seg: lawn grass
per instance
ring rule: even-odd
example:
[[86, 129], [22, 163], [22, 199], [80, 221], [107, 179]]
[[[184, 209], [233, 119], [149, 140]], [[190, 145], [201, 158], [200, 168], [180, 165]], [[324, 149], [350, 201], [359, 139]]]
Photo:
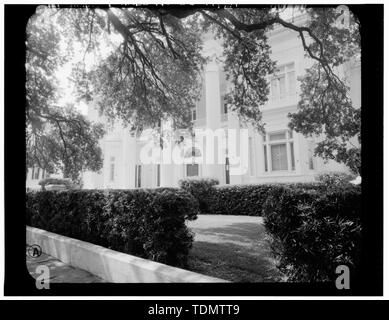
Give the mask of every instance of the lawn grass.
[[200, 215], [196, 221], [192, 221], [188, 223], [188, 227], [195, 233], [195, 240], [189, 256], [189, 269], [199, 273], [235, 282], [278, 282], [283, 280], [283, 277], [276, 267], [276, 261], [272, 256], [266, 236], [265, 229], [262, 223], [262, 219], [258, 217], [238, 216], [204, 215]]

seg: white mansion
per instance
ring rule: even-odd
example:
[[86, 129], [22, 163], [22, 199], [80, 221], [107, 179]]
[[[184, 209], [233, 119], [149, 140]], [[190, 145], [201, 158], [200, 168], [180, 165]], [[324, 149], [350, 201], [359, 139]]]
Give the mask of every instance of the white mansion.
[[[238, 133], [243, 127], [248, 130], [247, 153], [241, 154], [241, 161], [247, 162], [247, 169], [240, 174], [231, 174], [232, 166], [228, 162], [228, 150], [217, 163], [188, 162], [179, 164], [153, 163], [145, 164], [140, 158], [141, 150], [148, 141], [142, 141], [139, 136], [133, 135], [118, 123], [109, 131], [101, 142], [105, 164], [99, 173], [85, 172], [83, 176], [84, 188], [153, 188], [161, 186], [177, 186], [179, 180], [188, 177], [205, 177], [218, 179], [221, 184], [238, 184], [280, 182], [312, 181], [317, 173], [332, 171], [347, 171], [346, 167], [332, 161], [326, 162], [322, 159], [313, 157], [313, 150], [315, 146], [315, 140], [289, 130], [287, 113], [296, 111], [299, 95], [298, 77], [304, 75], [306, 69], [313, 63], [311, 59], [306, 57], [300, 39], [294, 31], [277, 27], [269, 33], [268, 40], [272, 50], [271, 58], [277, 62], [277, 72], [269, 78], [270, 84], [270, 95], [267, 104], [261, 107], [263, 113], [262, 118], [265, 125], [266, 135], [260, 134], [252, 128], [242, 126], [236, 114], [228, 110], [224, 104], [224, 95], [228, 89], [229, 84], [226, 80], [223, 70], [222, 46], [211, 34], [206, 35], [204, 53], [212, 58], [204, 70], [202, 94], [192, 115], [195, 129], [235, 129]], [[351, 97], [355, 105], [360, 107], [361, 84], [360, 86], [361, 72], [360, 61], [345, 65], [342, 69], [351, 89]], [[90, 104], [88, 114], [91, 121], [106, 122], [94, 106]], [[29, 170], [27, 181], [27, 186], [33, 187], [42, 177], [36, 171]], [[196, 149], [196, 156], [204, 152]], [[193, 153], [187, 157], [193, 157]]]

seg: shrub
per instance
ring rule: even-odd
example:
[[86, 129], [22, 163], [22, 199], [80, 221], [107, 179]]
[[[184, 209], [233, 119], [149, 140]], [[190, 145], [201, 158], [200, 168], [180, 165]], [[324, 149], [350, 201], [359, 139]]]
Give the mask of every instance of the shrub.
[[179, 187], [191, 194], [198, 201], [199, 205], [200, 212], [203, 214], [208, 214], [213, 213], [210, 207], [213, 201], [214, 201], [215, 193], [216, 192], [214, 186], [219, 184], [219, 180], [209, 178], [197, 179], [192, 179], [184, 179], [179, 181]]
[[348, 174], [343, 172], [326, 172], [328, 173], [323, 173], [316, 176], [315, 180], [326, 185], [327, 186], [331, 187], [338, 186], [340, 187], [348, 184], [353, 180], [357, 177], [356, 176], [352, 174]]
[[28, 225], [66, 236], [89, 242], [115, 250], [175, 266], [184, 266], [187, 262], [187, 256], [193, 240], [193, 236], [186, 226], [185, 220], [193, 220], [197, 218], [198, 206], [197, 202], [189, 193], [178, 189], [161, 188], [153, 190], [142, 189], [136, 190], [112, 190], [108, 191], [88, 190], [53, 191], [43, 191], [31, 193], [27, 193], [26, 212]]
[[[181, 188], [182, 188], [190, 193], [199, 201], [201, 214], [239, 215], [257, 216], [261, 216], [263, 206], [271, 189], [277, 187], [279, 184], [263, 184], [241, 185], [233, 185], [217, 186], [214, 184], [196, 180], [186, 181], [186, 180], [181, 183]], [[316, 188], [320, 185], [316, 183], [309, 186], [312, 188]]]
[[261, 216], [263, 203], [266, 201], [268, 191], [271, 189], [271, 185], [247, 185], [225, 186], [217, 187], [213, 197], [210, 203], [211, 210], [213, 214], [234, 215]]
[[323, 184], [299, 184], [297, 185], [279, 185], [271, 189], [264, 205], [263, 212], [266, 229], [271, 236], [273, 251], [280, 261], [279, 268], [289, 277], [289, 281], [302, 281], [306, 282], [325, 281], [334, 281], [336, 276], [335, 272], [337, 265], [346, 264], [350, 269], [351, 274], [355, 273], [358, 268], [359, 246], [361, 235], [361, 187], [351, 185], [340, 188], [329, 188]]

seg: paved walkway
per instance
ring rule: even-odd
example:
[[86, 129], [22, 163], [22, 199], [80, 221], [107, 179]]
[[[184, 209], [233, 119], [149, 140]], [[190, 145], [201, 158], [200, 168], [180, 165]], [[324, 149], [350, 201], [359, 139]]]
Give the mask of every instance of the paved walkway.
[[75, 268], [66, 264], [55, 258], [44, 253], [39, 257], [35, 257], [33, 258], [26, 255], [26, 262], [29, 273], [35, 278], [39, 275], [36, 271], [36, 268], [40, 265], [45, 265], [49, 267], [50, 272], [50, 276], [49, 281], [52, 283], [95, 283], [106, 282], [106, 281], [84, 270]]

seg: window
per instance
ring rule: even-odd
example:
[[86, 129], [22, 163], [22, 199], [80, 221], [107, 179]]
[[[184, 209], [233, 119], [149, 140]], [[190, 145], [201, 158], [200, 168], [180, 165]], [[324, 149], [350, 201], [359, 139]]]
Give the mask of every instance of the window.
[[270, 141], [274, 141], [286, 139], [286, 132], [281, 132], [283, 133], [278, 133], [269, 135], [269, 139]]
[[309, 168], [310, 170], [314, 170], [314, 165], [313, 158], [311, 155], [309, 158]]
[[223, 105], [223, 113], [226, 114], [228, 113], [228, 105], [229, 104], [225, 103]]
[[140, 188], [141, 186], [141, 165], [135, 165], [135, 188]]
[[295, 165], [294, 150], [294, 146], [293, 142], [290, 142], [290, 147], [291, 163], [291, 169], [294, 170], [295, 170]]
[[111, 157], [110, 160], [111, 161], [110, 166], [110, 180], [112, 183], [115, 179], [115, 158], [113, 157]]
[[186, 173], [187, 177], [191, 177], [198, 176], [199, 174], [199, 165], [197, 164], [187, 164], [186, 167]]
[[197, 119], [196, 109], [193, 109], [191, 112], [191, 119], [192, 121], [196, 121]]
[[267, 135], [265, 134], [263, 134], [262, 137], [263, 146], [264, 166], [264, 171], [266, 172], [268, 171], [268, 167], [267, 150], [267, 142], [266, 144], [267, 139]]
[[228, 121], [228, 107], [227, 103], [224, 102], [222, 105], [221, 112], [221, 121], [224, 122]]
[[286, 144], [279, 144], [277, 145], [271, 145], [271, 159], [272, 169], [273, 171], [282, 170], [287, 170], [288, 168], [287, 161], [287, 157]]
[[220, 98], [220, 111], [222, 115], [228, 113], [228, 106], [226, 98], [224, 94], [222, 94]]
[[157, 187], [161, 186], [160, 185], [160, 180], [161, 176], [160, 178], [161, 172], [161, 165], [159, 164], [157, 164]]
[[270, 81], [271, 99], [274, 101], [283, 99], [287, 97], [296, 96], [296, 77], [294, 69], [294, 63], [289, 63], [289, 64], [278, 67], [275, 72]]
[[192, 142], [191, 140], [192, 145], [189, 149], [185, 151], [184, 156], [186, 158], [192, 158], [192, 163], [190, 163], [185, 165], [186, 175], [187, 177], [198, 176], [199, 176], [199, 166], [196, 162], [195, 164], [196, 157], [201, 157], [202, 155], [200, 149], [196, 148], [195, 145], [195, 135], [196, 134], [192, 133]]
[[[264, 172], [273, 171], [295, 171], [295, 157], [294, 150], [293, 133], [290, 131], [284, 131], [268, 134], [267, 138], [265, 134], [263, 137], [264, 163]], [[269, 162], [271, 166], [269, 167]]]
[[221, 95], [220, 105], [221, 121], [224, 122], [228, 121], [228, 112], [229, 112], [228, 108], [228, 104], [226, 100], [224, 94], [222, 97]]
[[32, 180], [34, 179], [34, 171], [35, 167], [32, 167], [31, 181]]

